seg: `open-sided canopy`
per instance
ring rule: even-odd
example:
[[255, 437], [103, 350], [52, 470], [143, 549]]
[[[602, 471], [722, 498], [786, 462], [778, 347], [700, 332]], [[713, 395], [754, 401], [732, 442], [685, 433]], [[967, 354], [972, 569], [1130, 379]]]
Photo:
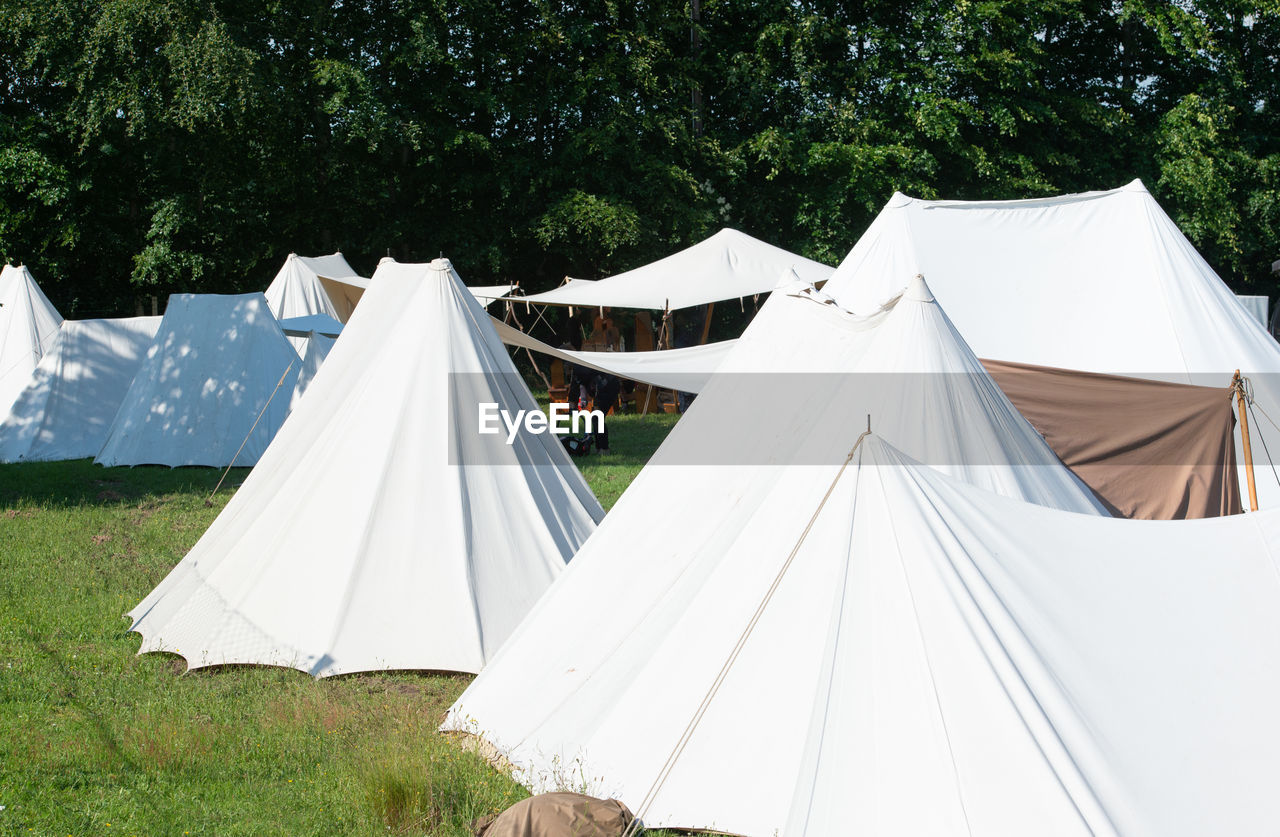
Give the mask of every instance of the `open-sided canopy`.
[[477, 403], [492, 402], [511, 412], [538, 407], [490, 326], [488, 315], [462, 284], [446, 259], [426, 264], [400, 264], [384, 259], [360, 307], [270, 449], [198, 544], [130, 615], [143, 640], [140, 651], [173, 651], [194, 667], [238, 663], [290, 666], [318, 676], [384, 669], [479, 671], [587, 537], [604, 513], [556, 438], [524, 435], [508, 446], [500, 436], [474, 436]]
[[[1258, 407], [1280, 423], [1280, 347], [1214, 272], [1138, 180], [1119, 189], [1046, 199], [1011, 201], [926, 201], [895, 194], [833, 275], [824, 290], [852, 311], [871, 310], [911, 276], [922, 272], [971, 347], [981, 358], [1217, 387], [1227, 387], [1236, 368], [1251, 379]], [[1263, 508], [1280, 504], [1280, 487], [1265, 467], [1258, 474]], [[1249, 428], [1267, 439], [1271, 451], [1280, 450], [1280, 436], [1261, 415]]]
[[665, 550], [643, 540], [630, 549], [593, 550], [611, 531], [612, 514], [512, 640], [455, 704], [445, 727], [474, 731], [498, 746], [532, 788], [551, 787], [568, 775], [626, 803], [647, 825], [705, 829], [755, 837], [846, 834], [1017, 837], [1024, 835], [1185, 835], [1266, 833], [1280, 816], [1280, 798], [1270, 791], [1280, 779], [1280, 670], [1271, 663], [1280, 654], [1279, 511], [1201, 521], [1131, 521], [1069, 513], [998, 496], [922, 466], [872, 434], [859, 443], [848, 466], [781, 470], [749, 488], [751, 508], [709, 540], [668, 519], [660, 534]]
[[161, 325], [116, 414], [96, 462], [107, 466], [151, 464], [171, 465], [248, 466], [257, 462], [288, 414], [290, 398], [301, 362], [260, 293], [239, 295], [171, 294]]
[[109, 427], [155, 335], [162, 317], [146, 317], [63, 321], [53, 345], [40, 361], [28, 384], [0, 423], [0, 461], [52, 461], [96, 456], [105, 441]]
[[551, 291], [524, 297], [527, 302], [553, 305], [673, 310], [729, 299], [735, 299], [769, 292], [777, 285], [778, 277], [792, 269], [802, 281], [816, 285], [831, 276], [831, 268], [759, 240], [736, 230], [725, 228], [697, 244], [647, 265], [597, 281], [576, 280]]
[[25, 266], [6, 265], [0, 271], [0, 416], [6, 414], [15, 400], [27, 385], [38, 363], [54, 342], [63, 319], [41, 290]]

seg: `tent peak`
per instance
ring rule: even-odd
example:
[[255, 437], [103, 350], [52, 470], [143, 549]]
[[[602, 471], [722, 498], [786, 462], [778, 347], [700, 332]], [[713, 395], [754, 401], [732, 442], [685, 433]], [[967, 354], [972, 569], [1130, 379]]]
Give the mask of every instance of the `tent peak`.
[[431, 261], [430, 265], [432, 269], [444, 271], [449, 271], [453, 269], [453, 267], [449, 259], [442, 256]]
[[916, 274], [909, 283], [904, 293], [905, 298], [913, 301], [924, 302], [934, 302], [935, 299], [923, 275], [924, 274]]

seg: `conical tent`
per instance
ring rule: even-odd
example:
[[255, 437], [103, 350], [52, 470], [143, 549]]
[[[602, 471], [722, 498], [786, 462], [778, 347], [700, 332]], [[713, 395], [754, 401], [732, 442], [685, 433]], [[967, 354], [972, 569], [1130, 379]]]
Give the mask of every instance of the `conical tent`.
[[257, 462], [286, 417], [301, 362], [260, 293], [240, 295], [172, 294], [158, 331], [115, 416], [96, 462], [107, 466], [151, 464], [167, 465], [250, 466]]
[[[851, 310], [865, 310], [894, 292], [907, 277], [922, 272], [975, 353], [988, 359], [1216, 387], [1227, 387], [1236, 368], [1250, 377], [1258, 408], [1280, 423], [1280, 348], [1193, 247], [1138, 180], [1119, 189], [1046, 199], [1011, 201], [922, 201], [895, 193], [823, 289]], [[1280, 504], [1280, 485], [1259, 475], [1263, 507]], [[1249, 428], [1280, 449], [1280, 436], [1261, 415]]]
[[0, 273], [0, 415], [6, 414], [27, 384], [38, 363], [54, 342], [63, 319], [41, 290], [25, 266], [4, 265]]
[[142, 362], [161, 322], [161, 317], [64, 321], [50, 350], [44, 355], [27, 385], [0, 424], [0, 461], [47, 461], [93, 457], [101, 449], [111, 423]]
[[482, 667], [594, 528], [603, 511], [554, 436], [523, 435], [508, 446], [501, 437], [479, 437], [463, 428], [476, 420], [478, 403], [494, 403], [509, 411], [537, 408], [479, 305], [445, 259], [426, 264], [400, 264], [384, 259], [357, 312], [272, 447], [197, 545], [156, 589], [129, 614], [143, 638], [141, 650], [181, 653], [192, 667], [243, 662], [289, 666], [320, 676], [381, 669], [426, 669], [476, 672]]
[[525, 297], [523, 301], [542, 304], [593, 307], [599, 306], [647, 309], [676, 309], [767, 293], [774, 288], [780, 275], [791, 269], [803, 281], [815, 284], [825, 281], [832, 274], [832, 268], [754, 238], [736, 230], [725, 228], [696, 244], [654, 262], [598, 281], [574, 280], [554, 290]]
[[[480, 734], [518, 767], [520, 779], [538, 792], [585, 776], [596, 795], [616, 795], [635, 810], [712, 680], [752, 607], [806, 526], [871, 415], [871, 426], [961, 478], [1012, 496], [1100, 517], [1099, 505], [1015, 411], [961, 340], [921, 280], [880, 312], [856, 318], [808, 290], [776, 290], [716, 375], [562, 576], [451, 710], [444, 728]], [[650, 823], [768, 836], [783, 825], [806, 733], [824, 645], [822, 598], [806, 598], [817, 588], [829, 594], [838, 577], [816, 575], [813, 562], [796, 563], [800, 595], [773, 609], [757, 630], [768, 636], [770, 673], [720, 703], [697, 755], [674, 781], [683, 795], [649, 811]], [[812, 545], [828, 558], [847, 546], [838, 531], [811, 532]], [[849, 522], [851, 510], [845, 505], [827, 520]]]
[[848, 466], [783, 470], [760, 494], [730, 542], [707, 548], [667, 526], [665, 540], [684, 546], [679, 567], [659, 551], [594, 552], [590, 542], [512, 640], [453, 707], [445, 726], [481, 733], [517, 766], [520, 778], [536, 790], [568, 782], [624, 802], [651, 827], [683, 827], [759, 837], [846, 834], [1018, 837], [1030, 834], [1198, 835], [1267, 833], [1280, 811], [1271, 788], [1280, 777], [1280, 674], [1271, 662], [1280, 651], [1280, 588], [1272, 547], [1280, 536], [1280, 512], [1197, 521], [1130, 521], [1069, 513], [995, 495], [910, 460], [873, 434], [856, 444]]
[[271, 309], [278, 318], [282, 319], [319, 314], [325, 314], [343, 323], [347, 321], [368, 285], [368, 280], [358, 276], [339, 252], [327, 256], [307, 257], [290, 254], [282, 267], [264, 293]]

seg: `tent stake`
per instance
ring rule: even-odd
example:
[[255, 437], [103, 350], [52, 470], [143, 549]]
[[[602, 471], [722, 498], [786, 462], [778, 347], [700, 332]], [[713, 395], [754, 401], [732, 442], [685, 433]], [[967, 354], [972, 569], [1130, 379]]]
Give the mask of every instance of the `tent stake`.
[[1235, 391], [1237, 398], [1238, 411], [1240, 422], [1242, 443], [1251, 511], [1258, 511], [1258, 506], [1247, 416], [1245, 389], [1239, 370], [1237, 368], [1232, 381], [1232, 387]]

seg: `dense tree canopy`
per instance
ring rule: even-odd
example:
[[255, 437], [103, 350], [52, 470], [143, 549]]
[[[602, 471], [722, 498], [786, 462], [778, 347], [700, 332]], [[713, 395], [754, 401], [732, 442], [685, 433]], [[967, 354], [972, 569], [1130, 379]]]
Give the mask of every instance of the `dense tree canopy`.
[[963, 0], [954, 4], [860, 0], [474, 0], [0, 0], [0, 257], [27, 262], [66, 315], [130, 314], [137, 294], [261, 289], [289, 251], [315, 254], [340, 248], [366, 273], [382, 254], [421, 260], [445, 252], [471, 283], [518, 279], [531, 290], [550, 287], [563, 275], [594, 276], [648, 261], [728, 224], [830, 264], [840, 260], [894, 189], [924, 197], [1010, 198], [1114, 187], [1141, 176], [1209, 260], [1238, 291], [1270, 292], [1269, 264], [1280, 252], [1280, 3], [1192, 0]]

